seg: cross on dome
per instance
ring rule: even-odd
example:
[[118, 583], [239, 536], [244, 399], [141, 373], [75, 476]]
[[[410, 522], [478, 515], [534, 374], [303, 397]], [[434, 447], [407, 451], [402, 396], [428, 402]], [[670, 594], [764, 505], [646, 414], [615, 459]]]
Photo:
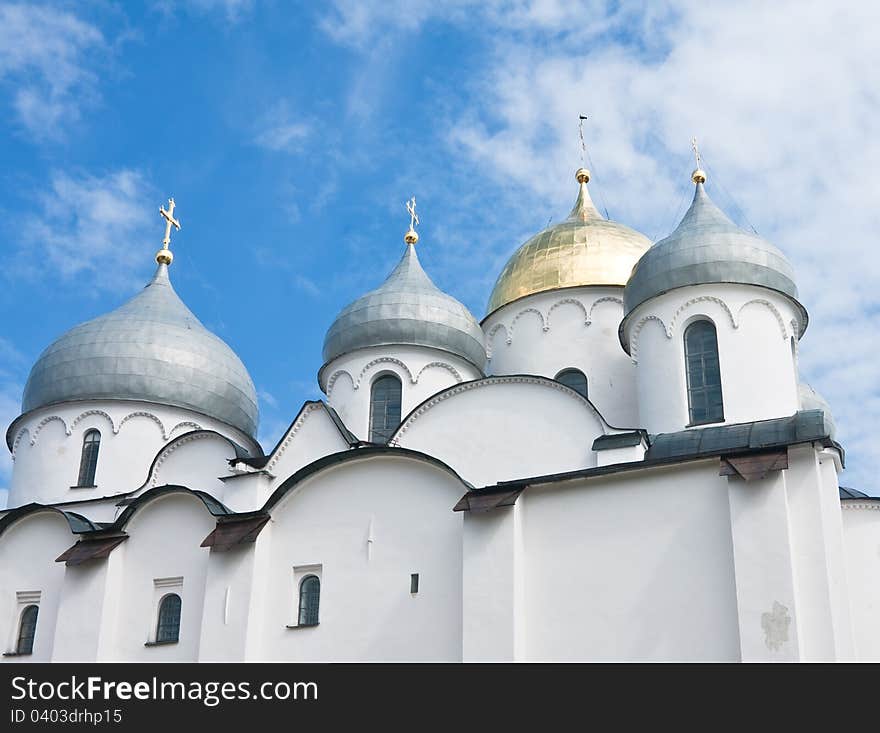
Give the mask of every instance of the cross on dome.
[[419, 225], [420, 221], [418, 216], [416, 213], [416, 201], [415, 196], [412, 196], [410, 200], [405, 203], [406, 208], [410, 216], [411, 220], [409, 228], [405, 235], [405, 242], [408, 244], [414, 244], [418, 242], [418, 235], [415, 230], [415, 226]]
[[170, 265], [173, 260], [173, 255], [169, 248], [171, 237], [171, 230], [172, 226], [179, 231], [181, 228], [179, 221], [173, 217], [173, 213], [176, 205], [172, 196], [168, 201], [168, 210], [160, 206], [159, 213], [166, 221], [166, 226], [162, 249], [156, 255], [156, 261], [160, 264]]

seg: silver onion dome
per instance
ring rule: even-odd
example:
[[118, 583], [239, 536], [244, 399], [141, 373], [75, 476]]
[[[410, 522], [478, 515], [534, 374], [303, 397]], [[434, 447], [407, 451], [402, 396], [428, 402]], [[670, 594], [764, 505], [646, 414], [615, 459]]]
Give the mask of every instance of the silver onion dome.
[[206, 329], [176, 294], [169, 279], [167, 264], [161, 263], [143, 291], [112, 312], [77, 326], [62, 335], [41, 354], [31, 371], [25, 387], [22, 404], [23, 413], [51, 404], [96, 399], [117, 399], [141, 401], [185, 408], [232, 426], [255, 438], [258, 422], [258, 409], [255, 387], [244, 365], [228, 345]]
[[698, 169], [693, 175], [696, 186], [693, 202], [678, 226], [669, 236], [654, 244], [637, 262], [627, 283], [624, 293], [624, 307], [626, 316], [645, 301], [676, 288], [711, 283], [737, 283], [760, 286], [774, 290], [790, 298], [801, 313], [801, 333], [806, 328], [807, 314], [800, 304], [792, 266], [781, 251], [762, 238], [738, 227], [713, 203], [704, 189], [705, 174]]
[[408, 238], [405, 252], [401, 260], [381, 286], [357, 299], [341, 311], [326, 334], [323, 349], [324, 368], [336, 358], [357, 349], [383, 345], [416, 345], [442, 350], [463, 358], [482, 372], [486, 362], [483, 332], [476, 320], [465, 306], [439, 289], [422, 269], [412, 239]]

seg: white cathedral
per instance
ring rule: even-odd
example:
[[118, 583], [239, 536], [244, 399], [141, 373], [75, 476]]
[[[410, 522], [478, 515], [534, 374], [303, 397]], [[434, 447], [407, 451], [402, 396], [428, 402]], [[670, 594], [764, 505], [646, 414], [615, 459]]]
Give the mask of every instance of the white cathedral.
[[588, 194], [589, 171], [579, 169], [577, 201], [566, 219], [536, 234], [514, 252], [496, 281], [483, 322], [433, 283], [418, 261], [415, 228], [410, 226], [401, 260], [383, 284], [347, 305], [328, 329], [318, 381], [327, 400], [306, 402], [268, 456], [257, 441], [258, 408], [255, 388], [242, 361], [185, 306], [169, 281], [171, 208], [155, 274], [143, 291], [109, 314], [72, 328], [42, 352], [27, 381], [20, 414], [5, 434], [14, 465], [7, 510], [0, 515], [0, 625], [5, 661], [373, 660], [880, 660], [880, 499], [838, 486], [844, 459], [828, 404], [798, 377], [798, 343], [809, 323], [790, 263], [777, 247], [735, 225], [710, 199], [698, 168], [693, 203], [676, 229], [658, 243], [599, 214]]

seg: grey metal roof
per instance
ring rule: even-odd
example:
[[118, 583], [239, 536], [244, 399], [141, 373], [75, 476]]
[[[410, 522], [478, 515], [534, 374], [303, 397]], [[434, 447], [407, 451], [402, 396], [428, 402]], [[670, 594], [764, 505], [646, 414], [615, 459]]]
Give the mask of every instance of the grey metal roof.
[[802, 331], [806, 326], [807, 314], [797, 300], [798, 294], [792, 266], [780, 250], [762, 238], [738, 227], [712, 202], [701, 183], [697, 183], [693, 202], [678, 226], [669, 236], [653, 245], [637, 262], [627, 283], [624, 293], [625, 316], [647, 300], [675, 288], [710, 283], [738, 283], [762, 286], [779, 292], [791, 298], [800, 310], [802, 317]]
[[60, 337], [43, 352], [33, 367], [24, 390], [22, 411], [26, 412], [55, 403], [99, 399], [123, 399], [149, 402], [186, 408], [233, 426], [252, 437], [256, 435], [258, 412], [256, 391], [246, 368], [228, 345], [205, 328], [181, 300], [172, 287], [166, 265], [160, 263], [154, 276], [142, 292], [112, 312], [77, 326]]
[[829, 429], [829, 435], [832, 439], [836, 439], [836, 424], [829, 403], [814, 389], [807, 383], [801, 382], [798, 386], [800, 405], [801, 410], [822, 410]]
[[485, 368], [486, 356], [482, 329], [465, 306], [436, 287], [421, 267], [413, 245], [408, 243], [402, 259], [380, 287], [360, 297], [341, 311], [326, 334], [323, 350], [324, 367], [335, 358], [360, 348], [382, 345], [419, 345], [444, 350], [467, 360], [481, 371]]

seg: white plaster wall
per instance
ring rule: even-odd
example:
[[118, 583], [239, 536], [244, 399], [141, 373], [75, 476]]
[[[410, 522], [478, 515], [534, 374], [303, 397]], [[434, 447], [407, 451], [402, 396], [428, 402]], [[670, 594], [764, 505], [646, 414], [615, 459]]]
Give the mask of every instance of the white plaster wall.
[[671, 432], [684, 429], [689, 424], [683, 335], [687, 325], [700, 318], [707, 318], [715, 324], [718, 340], [725, 423], [731, 424], [791, 415], [799, 409], [796, 367], [790, 344], [791, 336], [797, 337], [797, 329], [791, 324], [800, 317], [789, 300], [771, 291], [755, 286], [714, 284], [680, 288], [652, 299], [635, 310], [627, 323], [625, 334], [632, 358], [636, 361], [639, 425], [652, 433]]
[[596, 466], [596, 454], [592, 449], [592, 441], [606, 430], [595, 408], [578, 394], [558, 383], [539, 377], [502, 377], [498, 376], [455, 387], [436, 396], [403, 424], [393, 440], [395, 444], [433, 455], [451, 466], [466, 480], [476, 486], [483, 486], [500, 481]]
[[[139, 402], [105, 400], [92, 402], [71, 402], [35, 410], [18, 424], [14, 432], [13, 471], [7, 507], [12, 508], [32, 502], [53, 503], [90, 499], [135, 490], [145, 481], [153, 458], [164, 444], [183, 433], [200, 428], [217, 431], [250, 450], [257, 451], [254, 441], [235, 429], [217, 421], [186, 410]], [[101, 442], [94, 489], [70, 489], [77, 483], [83, 438], [88, 429], [101, 431]]]
[[439, 391], [457, 383], [476, 379], [482, 376], [476, 368], [464, 360], [443, 351], [417, 346], [381, 346], [357, 350], [336, 359], [323, 370], [321, 387], [327, 396], [328, 402], [336, 411], [348, 429], [362, 440], [369, 440], [369, 413], [371, 384], [380, 375], [390, 373], [397, 375], [402, 384], [402, 418], [423, 401]]
[[844, 542], [851, 613], [853, 621], [857, 660], [880, 662], [880, 573], [880, 500], [870, 501], [848, 500], [842, 501], [842, 512], [844, 531]]
[[[462, 607], [462, 516], [451, 510], [466, 488], [448, 471], [404, 455], [385, 455], [354, 461], [329, 468], [303, 482], [272, 510], [270, 567], [266, 580], [266, 600], [257, 657], [266, 660], [414, 660], [457, 660], [461, 659]], [[289, 629], [285, 626], [296, 623], [297, 597], [293, 579], [294, 566], [321, 565], [322, 575], [319, 626]], [[419, 594], [410, 594], [410, 573], [420, 573]]]
[[655, 469], [526, 490], [519, 499], [523, 513], [523, 534], [526, 659], [534, 660], [735, 660], [739, 658], [736, 596], [726, 481], [718, 476], [717, 460], [664, 469]]
[[41, 591], [33, 655], [21, 657], [0, 657], [1, 662], [48, 662], [52, 655], [59, 601], [65, 572], [64, 564], [55, 562], [56, 558], [77, 541], [65, 518], [56, 512], [40, 512], [24, 518], [12, 525], [0, 538], [0, 632], [3, 646], [1, 652], [14, 651], [19, 627], [19, 613], [24, 608], [17, 603], [17, 593], [23, 591]]
[[536, 374], [554, 378], [563, 369], [573, 367], [581, 370], [587, 376], [589, 397], [609, 423], [617, 427], [636, 427], [638, 417], [635, 385], [636, 375], [635, 366], [619, 344], [618, 327], [623, 317], [622, 287], [578, 287], [535, 294], [508, 304], [489, 316], [482, 325], [487, 338], [487, 347], [490, 357], [486, 372], [493, 375], [516, 374]]
[[[199, 499], [189, 494], [174, 493], [164, 495], [142, 506], [125, 527], [129, 537], [124, 544], [124, 565], [121, 583], [117, 586], [116, 639], [107, 646], [107, 659], [130, 661], [194, 661], [198, 658], [209, 549], [200, 547], [201, 541], [215, 528], [216, 522]], [[157, 616], [155, 579], [184, 576], [181, 589], [168, 588], [166, 592], [176, 592], [182, 597], [182, 612], [179, 643], [145, 648], [144, 643], [154, 639]]]

